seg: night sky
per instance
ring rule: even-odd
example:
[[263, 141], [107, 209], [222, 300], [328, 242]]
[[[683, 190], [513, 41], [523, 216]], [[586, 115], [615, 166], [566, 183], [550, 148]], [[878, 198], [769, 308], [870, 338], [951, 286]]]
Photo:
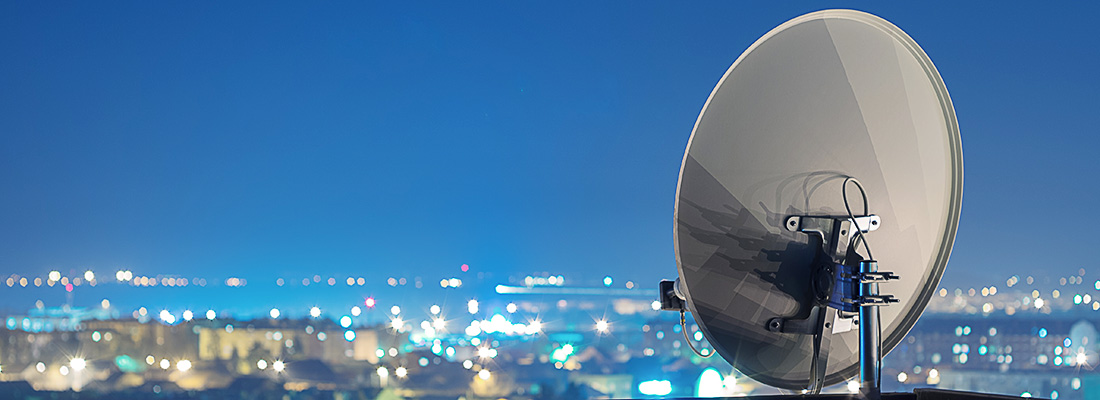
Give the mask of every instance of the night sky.
[[[266, 2], [3, 2], [0, 13], [0, 273], [44, 276], [49, 270], [113, 272], [122, 266], [140, 274], [177, 274], [269, 280], [274, 276], [347, 275], [420, 274], [428, 281], [456, 272], [461, 264], [502, 277], [542, 271], [596, 280], [607, 273], [651, 286], [676, 274], [672, 237], [674, 191], [684, 148], [700, 109], [725, 69], [757, 38], [791, 17], [824, 8], [856, 8], [887, 18], [915, 38], [935, 62], [952, 95], [963, 137], [965, 176], [963, 215], [944, 284], [1000, 283], [1013, 272], [1057, 277], [1085, 269], [1100, 273], [1094, 254], [1098, 166], [1100, 98], [1100, 28], [1097, 3], [1078, 3], [1091, 9], [1040, 9], [1037, 4], [904, 4], [827, 2], [774, 4], [631, 2], [561, 3], [498, 2], [336, 3]], [[0, 302], [19, 293], [3, 286]]]

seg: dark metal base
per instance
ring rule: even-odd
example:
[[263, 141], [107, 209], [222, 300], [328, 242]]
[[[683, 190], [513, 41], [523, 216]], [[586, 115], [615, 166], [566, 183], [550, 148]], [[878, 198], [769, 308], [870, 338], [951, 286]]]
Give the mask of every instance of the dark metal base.
[[[881, 400], [1020, 400], [1025, 398], [1016, 396], [960, 391], [927, 388], [925, 389], [915, 389], [913, 393], [899, 392], [887, 392], [881, 393]], [[830, 394], [808, 395], [793, 394], [789, 395], [775, 395], [732, 397], [726, 399], [749, 400], [862, 400], [861, 396], [857, 394]], [[677, 399], [687, 400], [695, 398], [666, 398], [670, 400]]]

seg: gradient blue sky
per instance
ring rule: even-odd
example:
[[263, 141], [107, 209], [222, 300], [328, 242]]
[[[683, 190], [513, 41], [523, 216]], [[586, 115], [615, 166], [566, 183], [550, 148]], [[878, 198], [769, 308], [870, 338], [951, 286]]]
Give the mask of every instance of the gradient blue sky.
[[138, 273], [180, 273], [215, 277], [398, 272], [435, 277], [468, 262], [478, 270], [505, 273], [613, 274], [648, 283], [676, 275], [672, 243], [672, 210], [679, 163], [696, 116], [717, 80], [743, 50], [771, 28], [795, 16], [822, 8], [857, 8], [893, 21], [917, 40], [936, 63], [951, 92], [962, 130], [966, 171], [963, 216], [945, 282], [957, 284], [1041, 268], [1054, 276], [1096, 266], [1091, 228], [1096, 218], [1100, 99], [1100, 27], [1096, 3], [1080, 3], [1092, 9], [1047, 9], [1028, 4], [782, 2], [778, 4], [634, 2], [554, 3], [510, 2], [292, 2], [3, 2], [0, 13], [0, 272], [25, 274], [126, 266]]

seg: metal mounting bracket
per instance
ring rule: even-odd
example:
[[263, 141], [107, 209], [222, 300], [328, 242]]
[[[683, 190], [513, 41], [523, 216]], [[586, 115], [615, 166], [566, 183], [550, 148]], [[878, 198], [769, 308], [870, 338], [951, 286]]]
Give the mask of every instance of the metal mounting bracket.
[[[816, 395], [823, 386], [827, 367], [830, 338], [831, 334], [850, 331], [853, 325], [859, 325], [861, 350], [861, 375], [864, 386], [877, 397], [878, 349], [868, 349], [868, 343], [879, 341], [877, 319], [871, 317], [870, 311], [897, 301], [893, 296], [878, 294], [878, 283], [898, 279], [893, 273], [878, 271], [876, 261], [864, 260], [860, 256], [849, 257], [848, 252], [856, 235], [856, 228], [862, 234], [877, 230], [882, 222], [876, 214], [851, 218], [847, 216], [790, 216], [783, 223], [788, 231], [805, 233], [819, 238], [821, 244], [813, 264], [810, 278], [815, 302], [806, 318], [790, 318], [776, 317], [768, 320], [766, 329], [773, 332], [813, 335], [813, 357], [811, 361], [811, 388]], [[851, 313], [857, 312], [859, 316], [857, 321]]]

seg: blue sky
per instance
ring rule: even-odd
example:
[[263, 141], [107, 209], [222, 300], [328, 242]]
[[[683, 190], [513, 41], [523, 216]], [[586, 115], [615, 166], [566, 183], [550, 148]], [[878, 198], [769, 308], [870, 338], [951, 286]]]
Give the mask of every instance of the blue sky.
[[966, 170], [963, 216], [945, 283], [953, 284], [1042, 268], [1053, 277], [1083, 268], [1100, 271], [1092, 253], [1098, 169], [1096, 115], [1100, 105], [1100, 26], [1092, 20], [1098, 9], [1037, 9], [1035, 4], [917, 4], [786, 2], [780, 4], [624, 2], [570, 3], [490, 2], [428, 3], [152, 2], [114, 3], [5, 2], [0, 13], [0, 272], [28, 274], [63, 269], [131, 267], [137, 273], [181, 273], [216, 276], [399, 271], [431, 277], [457, 270], [462, 263], [493, 273], [613, 274], [646, 282], [676, 275], [672, 243], [672, 209], [679, 164], [695, 118], [717, 80], [743, 50], [771, 28], [797, 15], [825, 8], [854, 8], [875, 13], [897, 24], [917, 40], [936, 63], [952, 95], [962, 132]]

